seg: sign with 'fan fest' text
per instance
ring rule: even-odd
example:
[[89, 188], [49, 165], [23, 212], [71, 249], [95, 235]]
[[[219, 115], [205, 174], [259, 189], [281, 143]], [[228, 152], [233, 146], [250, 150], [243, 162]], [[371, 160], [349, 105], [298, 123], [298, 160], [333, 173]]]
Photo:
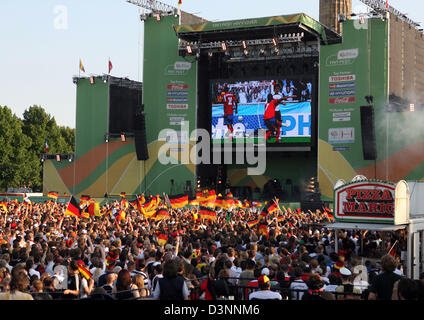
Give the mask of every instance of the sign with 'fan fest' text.
[[395, 212], [395, 185], [387, 182], [371, 181], [360, 181], [347, 184], [341, 186], [335, 190], [335, 197], [334, 210], [336, 220], [342, 221], [363, 222], [386, 223], [394, 224]]

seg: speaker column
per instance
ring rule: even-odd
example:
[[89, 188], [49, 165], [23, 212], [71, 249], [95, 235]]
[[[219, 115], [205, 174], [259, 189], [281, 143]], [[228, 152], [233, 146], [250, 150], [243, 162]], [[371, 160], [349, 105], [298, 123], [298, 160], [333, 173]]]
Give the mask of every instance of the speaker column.
[[363, 156], [364, 160], [376, 160], [377, 158], [375, 131], [374, 110], [373, 106], [363, 106], [360, 108], [361, 124], [361, 130], [363, 150]]
[[146, 129], [144, 109], [144, 105], [140, 105], [142, 106], [137, 106], [134, 119], [135, 123], [134, 124], [135, 143], [137, 158], [138, 161], [145, 161], [149, 159], [147, 143]]

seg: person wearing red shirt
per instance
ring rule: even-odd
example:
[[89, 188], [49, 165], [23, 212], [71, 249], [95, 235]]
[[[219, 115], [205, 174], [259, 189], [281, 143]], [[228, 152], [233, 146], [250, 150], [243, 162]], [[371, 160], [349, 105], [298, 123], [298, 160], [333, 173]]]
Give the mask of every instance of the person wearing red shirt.
[[[279, 99], [274, 99], [272, 94], [269, 94], [267, 98], [268, 102], [265, 106], [264, 117], [264, 123], [268, 130], [266, 134], [266, 140], [268, 140], [271, 135], [277, 136], [276, 135], [278, 129], [277, 118], [276, 120], [277, 114], [277, 108], [280, 103], [284, 100], [288, 98], [287, 97], [283, 97]], [[286, 126], [288, 126], [284, 124], [280, 125]], [[281, 115], [278, 117], [281, 118]], [[278, 136], [277, 139], [278, 141]]]
[[237, 113], [237, 99], [234, 94], [230, 92], [227, 85], [225, 85], [224, 90], [222, 94], [222, 99], [224, 106], [224, 124], [227, 125], [228, 129], [228, 135], [231, 135], [233, 132], [233, 122], [234, 110], [236, 115]]

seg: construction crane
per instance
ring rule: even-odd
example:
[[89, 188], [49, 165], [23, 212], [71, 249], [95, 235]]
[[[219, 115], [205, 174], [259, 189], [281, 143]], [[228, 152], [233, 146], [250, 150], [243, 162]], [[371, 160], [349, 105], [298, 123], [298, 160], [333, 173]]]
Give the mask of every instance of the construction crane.
[[127, 2], [145, 9], [149, 10], [153, 13], [166, 14], [175, 14], [177, 13], [179, 9], [170, 5], [154, 0], [127, 0]]
[[420, 26], [420, 23], [415, 22], [411, 19], [406, 16], [406, 14], [401, 13], [401, 12], [389, 5], [387, 0], [360, 0], [360, 1], [368, 6], [372, 9], [378, 14], [382, 14], [383, 16], [388, 12], [392, 13], [394, 15], [400, 19], [406, 22], [412, 26], [416, 28]]

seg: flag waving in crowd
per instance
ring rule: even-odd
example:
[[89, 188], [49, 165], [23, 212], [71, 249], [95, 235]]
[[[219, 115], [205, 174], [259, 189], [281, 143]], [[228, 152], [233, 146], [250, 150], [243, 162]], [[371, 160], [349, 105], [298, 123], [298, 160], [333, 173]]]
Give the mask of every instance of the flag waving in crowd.
[[80, 208], [78, 203], [74, 196], [71, 196], [71, 198], [69, 202], [66, 210], [65, 215], [69, 215], [77, 217], [81, 218], [79, 217], [83, 216], [81, 214], [81, 208]]

